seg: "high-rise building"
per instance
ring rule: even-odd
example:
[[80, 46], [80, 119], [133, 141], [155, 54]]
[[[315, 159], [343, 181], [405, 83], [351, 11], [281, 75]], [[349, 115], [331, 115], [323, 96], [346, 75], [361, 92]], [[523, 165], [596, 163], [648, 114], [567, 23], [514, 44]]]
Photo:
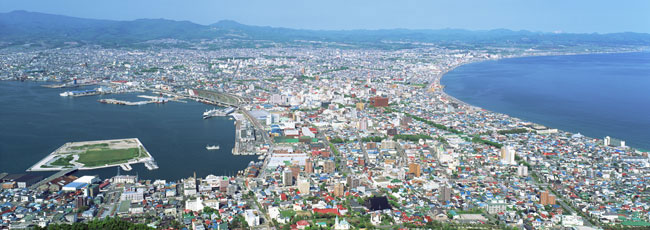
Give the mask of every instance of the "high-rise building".
[[365, 166], [365, 161], [363, 157], [358, 157], [358, 158], [357, 162], [359, 166]]
[[549, 191], [544, 191], [540, 193], [540, 204], [543, 205], [554, 205], [556, 204], [555, 199], [556, 198], [555, 195], [549, 193]]
[[75, 199], [75, 209], [78, 209], [84, 206], [85, 206], [85, 200], [83, 195], [78, 195]]
[[292, 177], [295, 179], [297, 178], [300, 173], [300, 166], [298, 165], [293, 165], [289, 168], [292, 173]]
[[421, 168], [420, 164], [416, 163], [410, 163], [409, 166], [409, 173], [414, 175], [416, 177], [420, 177], [421, 173]]
[[439, 190], [439, 195], [438, 200], [441, 202], [450, 201], [451, 199], [451, 194], [452, 192], [450, 188], [446, 186], [441, 186]]
[[621, 139], [612, 138], [608, 136], [606, 136], [603, 141], [603, 144], [606, 146], [624, 147], [626, 146], [626, 145], [625, 141], [619, 140]]
[[305, 160], [305, 164], [304, 171], [309, 174], [313, 173], [314, 169], [313, 171], [313, 161], [312, 163], [311, 158], [309, 158]]
[[410, 127], [410, 123], [412, 122], [412, 118], [408, 116], [403, 116], [400, 120], [400, 125], [402, 128], [406, 128]]
[[360, 111], [364, 110], [365, 106], [365, 104], [361, 102], [357, 103], [356, 104], [356, 109]]
[[350, 189], [359, 187], [360, 183], [360, 179], [354, 176], [351, 176], [349, 175], [346, 180], [347, 180], [347, 185], [348, 185]]
[[223, 178], [222, 179], [219, 184], [220, 184], [220, 191], [222, 192], [226, 192], [227, 190], [227, 188], [229, 184], [229, 180], [225, 177]]
[[330, 160], [326, 160], [328, 161], [325, 161], [324, 168], [325, 173], [334, 173], [335, 171], [336, 166], [334, 161]]
[[367, 118], [364, 118], [360, 119], [360, 120], [358, 124], [359, 124], [358, 126], [359, 130], [367, 130], [368, 128], [368, 123]]
[[515, 157], [516, 153], [513, 147], [508, 145], [504, 145], [501, 149], [501, 157], [500, 159], [503, 164], [506, 164], [511, 165], [516, 164]]
[[344, 185], [342, 183], [338, 182], [334, 185], [334, 194], [336, 197], [340, 197], [344, 196]]
[[282, 180], [283, 178], [283, 185], [285, 186], [289, 186], [293, 185], [293, 178], [292, 171], [290, 170], [284, 170], [282, 176], [283, 174]]
[[527, 177], [528, 175], [528, 167], [524, 165], [519, 165], [517, 169], [517, 175], [520, 177]]

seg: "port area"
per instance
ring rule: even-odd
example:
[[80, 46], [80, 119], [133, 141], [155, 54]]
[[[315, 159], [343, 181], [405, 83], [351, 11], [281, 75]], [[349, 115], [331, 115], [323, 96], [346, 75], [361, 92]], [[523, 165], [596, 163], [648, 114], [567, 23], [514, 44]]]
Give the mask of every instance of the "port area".
[[159, 168], [151, 155], [137, 138], [128, 138], [126, 139], [99, 140], [95, 141], [73, 142], [66, 143], [26, 170], [27, 171], [60, 171], [72, 169], [83, 170], [88, 170], [118, 166], [127, 171], [131, 170], [131, 164], [144, 163], [147, 169], [152, 170]]
[[144, 98], [148, 99], [150, 100], [140, 101], [134, 102], [121, 100], [113, 99], [99, 99], [98, 102], [106, 104], [127, 105], [134, 106], [139, 105], [143, 105], [153, 103], [166, 103], [170, 101], [174, 101], [178, 102], [187, 103], [177, 98], [171, 98], [159, 97], [144, 95], [140, 95], [137, 97]]
[[235, 144], [232, 150], [232, 155], [258, 155], [264, 153], [268, 149], [268, 145], [263, 141], [265, 140], [262, 136], [264, 131], [258, 131], [255, 127], [247, 118], [243, 111], [238, 111], [230, 115], [235, 119]]

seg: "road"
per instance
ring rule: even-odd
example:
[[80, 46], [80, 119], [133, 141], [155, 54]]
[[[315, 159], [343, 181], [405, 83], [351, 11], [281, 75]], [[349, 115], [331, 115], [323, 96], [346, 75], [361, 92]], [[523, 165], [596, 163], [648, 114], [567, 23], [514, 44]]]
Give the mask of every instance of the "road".
[[366, 162], [367, 163], [369, 159], [368, 154], [365, 147], [364, 143], [358, 133], [357, 131], [356, 136], [357, 140], [359, 141], [360, 147], [364, 155], [364, 162]]

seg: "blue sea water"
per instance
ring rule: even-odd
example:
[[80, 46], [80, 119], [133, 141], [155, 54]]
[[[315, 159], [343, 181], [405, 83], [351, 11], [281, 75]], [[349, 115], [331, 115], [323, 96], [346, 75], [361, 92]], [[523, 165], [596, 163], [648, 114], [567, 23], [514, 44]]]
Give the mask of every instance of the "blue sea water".
[[[230, 151], [234, 146], [235, 127], [232, 121], [225, 117], [219, 117], [203, 120], [202, 113], [211, 106], [192, 101], [187, 103], [171, 102], [164, 104], [150, 104], [139, 106], [126, 106], [102, 104], [96, 101], [101, 98], [114, 98], [132, 101], [148, 100], [136, 96], [147, 93], [77, 97], [62, 97], [58, 95], [66, 89], [52, 89], [40, 87], [40, 83], [28, 82], [0, 81], [0, 172], [21, 173], [38, 161], [66, 142], [126, 138], [139, 138], [157, 162], [160, 168], [151, 172], [141, 164], [132, 165], [134, 171], [121, 173], [132, 175], [138, 174], [141, 178], [174, 180], [191, 176], [195, 171], [199, 177], [210, 174], [221, 175], [231, 175], [244, 168], [257, 156], [233, 156]], [[84, 175], [98, 175], [103, 179], [117, 174], [117, 167], [79, 172]], [[208, 145], [220, 144], [221, 150], [209, 151], [204, 148]]]
[[629, 146], [650, 150], [650, 53], [618, 53], [616, 54], [600, 54], [526, 57], [474, 63], [461, 66], [446, 74], [442, 79], [442, 83], [445, 87], [445, 92], [467, 103], [490, 110], [555, 128], [598, 138], [609, 136], [625, 140]]

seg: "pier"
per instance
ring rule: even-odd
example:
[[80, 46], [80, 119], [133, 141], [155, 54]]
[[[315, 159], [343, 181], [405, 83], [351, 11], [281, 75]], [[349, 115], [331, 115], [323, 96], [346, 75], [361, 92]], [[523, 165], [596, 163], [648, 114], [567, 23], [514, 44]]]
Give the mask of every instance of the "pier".
[[152, 103], [156, 103], [153, 101], [143, 101], [133, 102], [121, 100], [113, 99], [99, 99], [98, 102], [106, 104], [126, 105], [132, 106], [139, 105], [143, 105]]

